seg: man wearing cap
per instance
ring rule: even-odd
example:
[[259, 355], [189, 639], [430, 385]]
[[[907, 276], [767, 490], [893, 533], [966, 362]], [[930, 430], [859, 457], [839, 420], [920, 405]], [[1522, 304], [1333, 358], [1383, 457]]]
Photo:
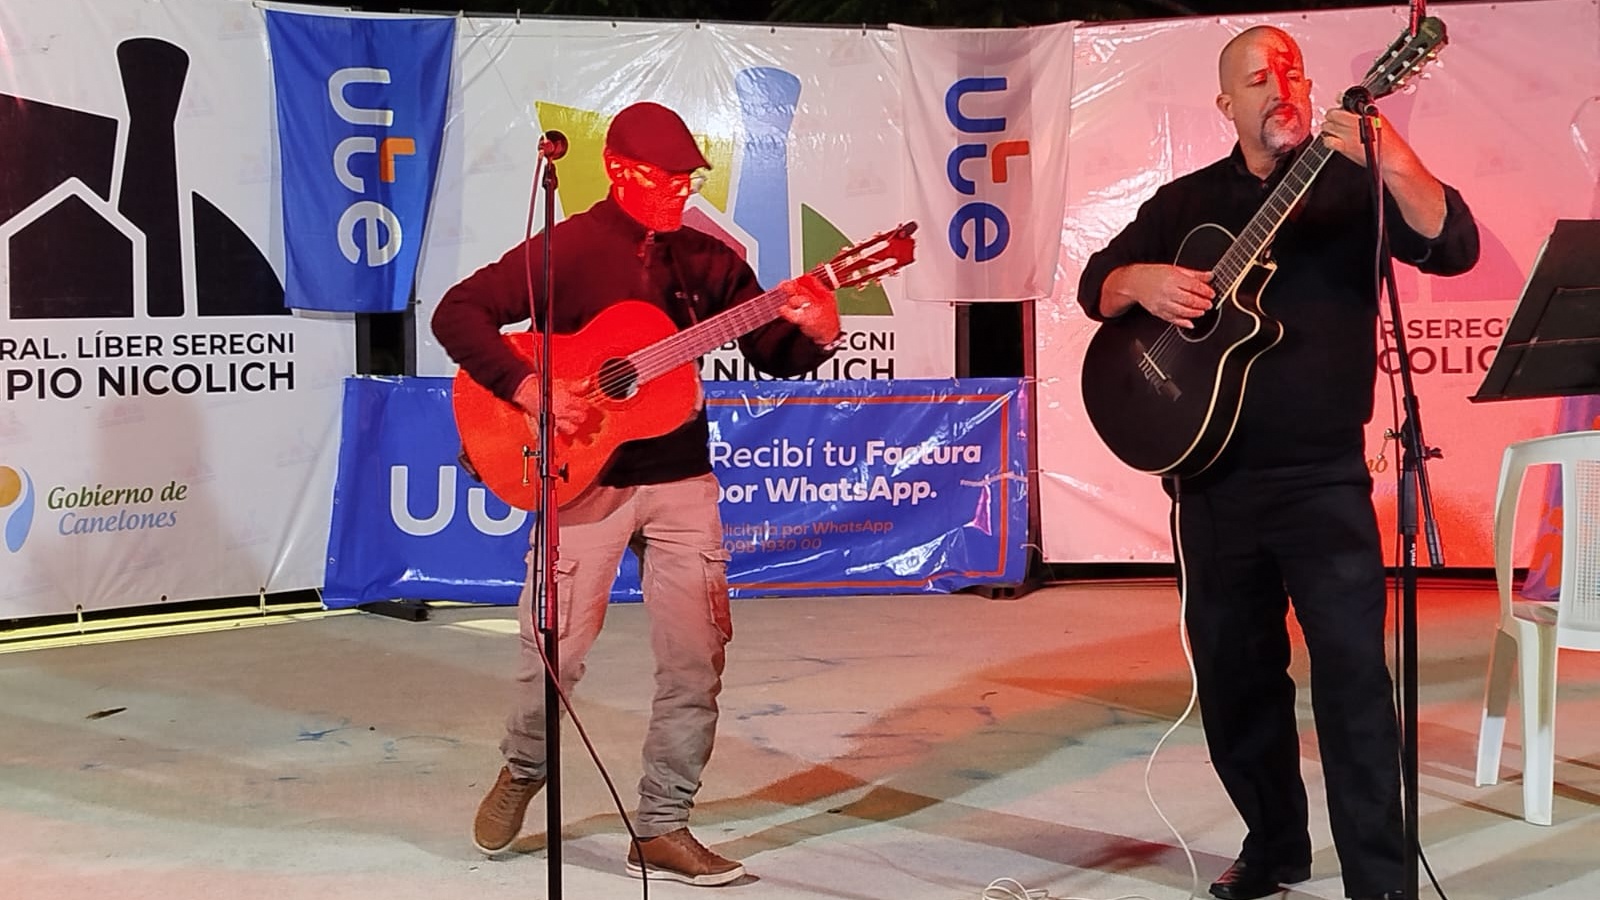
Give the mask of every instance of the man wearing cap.
[[[637, 552], [657, 674], [655, 694], [645, 741], [635, 831], [641, 840], [628, 851], [628, 872], [700, 885], [721, 885], [741, 877], [744, 867], [701, 845], [687, 829], [688, 815], [714, 741], [726, 643], [732, 636], [716, 480], [710, 469], [708, 421], [703, 410], [667, 435], [623, 444], [596, 484], [560, 511], [557, 571], [561, 684], [569, 690], [583, 675], [586, 656], [601, 629], [612, 582], [625, 548]], [[554, 226], [554, 334], [573, 334], [618, 300], [652, 302], [683, 328], [763, 293], [750, 266], [726, 244], [681, 225], [694, 171], [710, 166], [679, 115], [658, 103], [636, 103], [617, 113], [606, 135], [603, 161], [612, 187], [606, 199]], [[432, 320], [440, 345], [479, 383], [532, 415], [539, 409], [540, 383], [533, 369], [502, 342], [500, 329], [530, 319], [529, 280], [543, 316], [542, 279], [528, 277], [526, 259], [542, 259], [542, 232], [447, 290]], [[532, 616], [534, 554], [530, 553], [528, 578], [520, 599], [521, 653], [514, 706], [501, 747], [506, 763], [476, 813], [473, 842], [486, 854], [501, 851], [518, 836], [529, 802], [545, 784], [543, 664]], [[795, 376], [814, 369], [830, 356], [842, 331], [833, 294], [808, 274], [778, 286], [790, 296], [778, 319], [740, 338], [739, 348], [754, 366], [775, 377]], [[571, 435], [592, 413], [571, 386], [559, 380], [551, 386], [556, 429]]]

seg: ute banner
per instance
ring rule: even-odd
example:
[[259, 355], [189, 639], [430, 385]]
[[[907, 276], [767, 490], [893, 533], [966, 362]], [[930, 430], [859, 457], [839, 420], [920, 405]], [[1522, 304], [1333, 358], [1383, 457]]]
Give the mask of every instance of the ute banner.
[[449, 94], [455, 18], [367, 18], [313, 15], [266, 10], [277, 113], [287, 267], [286, 302], [290, 307], [352, 312], [400, 312], [408, 306], [425, 229], [425, 220], [437, 170]]
[[1055, 282], [1065, 193], [1071, 109], [1074, 25], [1066, 23], [1032, 28], [1006, 29], [933, 29], [893, 27], [903, 46], [900, 58], [905, 140], [903, 168], [909, 209], [930, 228], [920, 264], [906, 273], [906, 293], [916, 300], [1015, 301], [1050, 297]]
[[[1026, 396], [1018, 379], [809, 382], [707, 384], [713, 471], [721, 483], [720, 507], [726, 548], [731, 552], [728, 577], [734, 596], [843, 595], [950, 591], [977, 584], [1021, 582], [1027, 562]], [[476, 483], [458, 466], [459, 441], [451, 417], [449, 380], [440, 378], [351, 378], [347, 383], [345, 420], [324, 603], [331, 608], [400, 597], [514, 604], [524, 578], [532, 514], [509, 507]], [[636, 560], [627, 554], [612, 599], [640, 598]]]

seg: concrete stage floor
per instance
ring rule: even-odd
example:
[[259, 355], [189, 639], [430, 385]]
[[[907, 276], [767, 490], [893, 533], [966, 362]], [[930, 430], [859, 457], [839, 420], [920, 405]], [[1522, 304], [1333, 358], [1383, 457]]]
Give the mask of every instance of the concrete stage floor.
[[[474, 806], [494, 776], [515, 648], [508, 608], [449, 608], [420, 624], [355, 613], [207, 633], [0, 654], [0, 898], [214, 900], [535, 898], [547, 895], [543, 804], [536, 800], [518, 853], [487, 861], [468, 842]], [[1186, 898], [1194, 885], [1185, 856], [1144, 795], [1146, 759], [1190, 694], [1171, 583], [1090, 583], [1054, 586], [1011, 601], [962, 596], [736, 601], [720, 736], [692, 824], [704, 842], [746, 863], [751, 876], [717, 890], [652, 882], [655, 897], [977, 899], [992, 880], [1006, 876], [1055, 898]], [[1521, 821], [1519, 713], [1512, 712], [1500, 785], [1472, 786], [1479, 709], [1496, 604], [1485, 584], [1426, 583], [1421, 598], [1421, 819], [1427, 858], [1453, 900], [1600, 898], [1600, 654], [1563, 653], [1557, 716], [1555, 825], [1541, 828]], [[652, 677], [642, 607], [615, 606], [577, 697], [579, 710], [631, 811]], [[1150, 789], [1195, 852], [1199, 895], [1235, 854], [1243, 830], [1207, 763], [1198, 722], [1191, 718], [1170, 739], [1150, 772]], [[626, 833], [569, 723], [565, 743], [565, 898], [640, 897], [639, 885], [623, 873]], [[1291, 898], [1343, 897], [1327, 827], [1308, 699], [1301, 693], [1305, 773], [1313, 795], [1314, 879], [1288, 893]]]

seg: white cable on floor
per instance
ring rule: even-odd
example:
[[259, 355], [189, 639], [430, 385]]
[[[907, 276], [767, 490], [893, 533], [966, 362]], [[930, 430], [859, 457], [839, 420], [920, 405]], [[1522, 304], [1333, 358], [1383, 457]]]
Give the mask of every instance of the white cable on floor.
[[1199, 890], [1198, 870], [1192, 851], [1179, 831], [1162, 810], [1150, 787], [1150, 774], [1157, 756], [1168, 739], [1188, 718], [1197, 706], [1198, 698], [1197, 672], [1192, 650], [1185, 627], [1188, 597], [1187, 582], [1187, 567], [1184, 561], [1181, 536], [1181, 488], [1179, 479], [1173, 479], [1174, 504], [1173, 509], [1173, 540], [1179, 578], [1180, 610], [1178, 625], [1180, 641], [1191, 678], [1191, 691], [1184, 711], [1159, 739], [1147, 760], [1144, 777], [1145, 794], [1159, 817], [1176, 839], [1184, 853], [1191, 872], [1191, 887], [1188, 895], [1190, 899], [1197, 897]]
[[[979, 900], [1092, 900], [1087, 898], [1069, 896], [1056, 898], [1047, 889], [1029, 889], [1014, 879], [1004, 877], [996, 879], [983, 889]], [[1109, 900], [1151, 900], [1151, 898], [1138, 894], [1126, 894]]]
[[[1188, 718], [1196, 707], [1198, 700], [1197, 672], [1185, 625], [1188, 596], [1187, 585], [1187, 569], [1184, 563], [1181, 539], [1181, 491], [1174, 481], [1173, 538], [1179, 577], [1180, 605], [1179, 628], [1180, 641], [1191, 677], [1191, 689], [1187, 704], [1182, 714], [1166, 731], [1155, 745], [1146, 763], [1143, 782], [1147, 798], [1159, 817], [1175, 838], [1183, 851], [1191, 871], [1191, 886], [1187, 900], [1195, 900], [1199, 891], [1198, 869], [1192, 852], [1182, 835], [1162, 810], [1150, 787], [1150, 776], [1154, 763], [1164, 744]], [[1026, 888], [1014, 879], [1004, 877], [993, 880], [981, 893], [980, 900], [1095, 900], [1095, 898], [1069, 897], [1054, 898], [1047, 890]], [[1131, 894], [1117, 897], [1110, 900], [1151, 900], [1143, 895]]]

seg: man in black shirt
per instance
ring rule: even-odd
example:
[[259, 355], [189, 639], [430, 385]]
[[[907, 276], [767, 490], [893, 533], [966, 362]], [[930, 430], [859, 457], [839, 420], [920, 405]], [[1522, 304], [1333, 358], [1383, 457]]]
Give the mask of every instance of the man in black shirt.
[[[708, 452], [708, 420], [702, 403], [693, 416], [672, 433], [622, 444], [596, 483], [560, 510], [557, 570], [560, 683], [570, 689], [584, 674], [585, 658], [601, 629], [617, 568], [625, 549], [637, 551], [656, 667], [656, 691], [642, 754], [643, 768], [634, 830], [641, 840], [628, 854], [628, 871], [707, 887], [739, 879], [744, 867], [701, 845], [686, 825], [714, 740], [726, 644], [732, 634], [718, 498]], [[553, 334], [576, 333], [617, 301], [632, 299], [654, 304], [682, 329], [763, 293], [749, 264], [716, 238], [681, 226], [694, 170], [710, 167], [678, 114], [655, 103], [635, 103], [618, 113], [607, 132], [604, 161], [612, 186], [608, 198], [555, 226]], [[481, 385], [532, 415], [540, 405], [539, 375], [501, 340], [500, 328], [529, 319], [531, 305], [543, 313], [543, 282], [529, 276], [527, 260], [543, 258], [542, 232], [446, 291], [432, 324], [443, 348]], [[532, 613], [533, 552], [520, 604], [521, 658], [516, 697], [501, 749], [506, 764], [478, 808], [473, 842], [488, 855], [510, 846], [520, 830], [528, 804], [545, 784], [544, 669]], [[789, 296], [777, 319], [740, 338], [741, 352], [762, 371], [781, 378], [812, 370], [831, 356], [841, 332], [834, 295], [807, 274], [777, 287]], [[558, 432], [572, 436], [595, 415], [579, 386], [557, 379], [552, 386], [552, 412]]]
[[[1218, 109], [1234, 126], [1239, 140], [1229, 157], [1161, 187], [1130, 224], [1085, 265], [1077, 297], [1090, 318], [1105, 320], [1138, 308], [1187, 329], [1217, 301], [1209, 272], [1171, 265], [1188, 231], [1209, 221], [1238, 235], [1310, 140], [1321, 140], [1335, 152], [1270, 244], [1277, 267], [1260, 300], [1263, 310], [1283, 324], [1283, 339], [1252, 365], [1234, 434], [1218, 460], [1197, 476], [1164, 481], [1174, 500], [1172, 525], [1206, 738], [1215, 769], [1248, 829], [1237, 860], [1210, 888], [1221, 900], [1252, 900], [1309, 878], [1311, 858], [1286, 619], [1291, 598], [1310, 653], [1313, 707], [1334, 840], [1348, 897], [1398, 898], [1404, 875], [1397, 725], [1384, 644], [1386, 601], [1384, 568], [1362, 437], [1373, 410], [1378, 309], [1373, 280], [1373, 205], [1357, 117], [1339, 108], [1328, 111], [1319, 136], [1311, 136], [1310, 83], [1296, 42], [1278, 28], [1259, 26], [1237, 35], [1220, 53]], [[1432, 274], [1459, 274], [1477, 262], [1477, 227], [1459, 193], [1430, 174], [1405, 140], [1379, 122], [1384, 203], [1394, 257]]]

